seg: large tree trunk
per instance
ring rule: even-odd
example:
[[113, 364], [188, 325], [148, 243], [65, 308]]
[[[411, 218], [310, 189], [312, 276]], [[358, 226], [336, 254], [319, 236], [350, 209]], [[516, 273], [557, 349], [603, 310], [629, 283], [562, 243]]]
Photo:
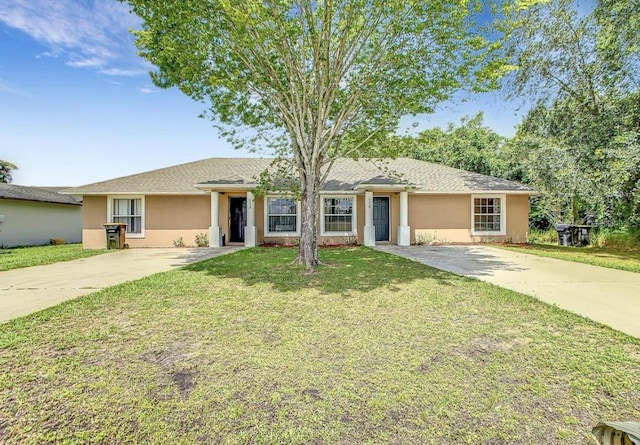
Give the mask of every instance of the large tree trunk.
[[295, 262], [300, 264], [304, 264], [308, 273], [312, 273], [315, 266], [319, 264], [318, 255], [318, 220], [320, 199], [319, 195], [320, 187], [320, 172], [312, 171], [307, 171], [302, 175], [301, 182], [302, 196], [301, 203], [302, 207], [301, 224], [301, 234], [298, 255]]

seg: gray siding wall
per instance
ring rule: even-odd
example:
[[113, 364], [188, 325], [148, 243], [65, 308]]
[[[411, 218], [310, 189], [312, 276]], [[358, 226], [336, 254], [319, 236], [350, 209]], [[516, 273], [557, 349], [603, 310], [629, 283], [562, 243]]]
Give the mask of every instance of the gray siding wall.
[[51, 238], [63, 238], [66, 243], [77, 243], [82, 241], [82, 207], [71, 205], [0, 199], [0, 220], [4, 219], [0, 224], [0, 246], [11, 247], [16, 246], [39, 245], [48, 244]]

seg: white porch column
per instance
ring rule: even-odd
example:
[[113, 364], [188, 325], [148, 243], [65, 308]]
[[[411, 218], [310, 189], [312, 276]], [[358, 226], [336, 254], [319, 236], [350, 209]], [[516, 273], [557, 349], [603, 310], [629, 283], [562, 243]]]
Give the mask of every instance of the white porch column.
[[399, 225], [397, 231], [397, 245], [402, 246], [410, 246], [410, 228], [408, 225], [408, 191], [404, 191], [400, 193], [400, 206]]
[[255, 215], [255, 198], [253, 192], [247, 191], [247, 216], [244, 236], [245, 242], [245, 247], [256, 247], [256, 238]]
[[375, 227], [373, 224], [373, 193], [366, 190], [365, 195], [365, 215], [364, 238], [364, 245], [370, 247], [375, 246]]
[[211, 225], [209, 229], [209, 247], [221, 247], [220, 242], [220, 237], [219, 216], [219, 193], [217, 192], [211, 191]]

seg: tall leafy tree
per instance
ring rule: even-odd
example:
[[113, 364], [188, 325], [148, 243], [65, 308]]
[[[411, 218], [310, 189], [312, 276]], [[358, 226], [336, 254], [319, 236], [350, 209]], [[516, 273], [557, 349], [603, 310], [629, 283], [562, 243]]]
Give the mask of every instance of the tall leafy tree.
[[581, 13], [575, 0], [552, 0], [532, 6], [520, 13], [517, 29], [512, 33], [509, 48], [518, 69], [511, 79], [512, 93], [538, 104], [524, 119], [512, 146], [520, 157], [526, 177], [547, 196], [541, 200], [556, 217], [578, 223], [586, 216], [594, 217], [601, 226], [636, 225], [640, 222], [640, 206], [639, 195], [640, 165], [637, 161], [640, 151], [640, 117], [638, 105], [638, 87], [633, 68], [637, 55], [633, 42], [636, 35], [625, 41], [612, 37], [610, 27], [626, 19], [620, 14], [636, 14], [632, 21], [637, 20], [637, 12], [631, 11], [621, 2], [614, 0], [602, 0], [592, 13]]
[[235, 140], [241, 128], [252, 128], [251, 137], [261, 137], [293, 177], [302, 203], [302, 229], [298, 258], [310, 271], [318, 262], [317, 252], [319, 192], [335, 158], [380, 156], [381, 152], [370, 148], [396, 129], [399, 119], [405, 115], [431, 112], [436, 104], [462, 88], [481, 90], [493, 87], [504, 68], [496, 53], [499, 46], [495, 33], [489, 43], [479, 25], [487, 23], [487, 12], [480, 1], [438, 0], [148, 0], [125, 0], [143, 21], [142, 29], [134, 33], [140, 54], [158, 68], [151, 77], [160, 88], [176, 86], [187, 95], [210, 105], [210, 117], [221, 125], [224, 132]]
[[628, 87], [640, 89], [640, 0], [598, 0], [594, 14], [599, 26], [597, 41], [598, 56], [606, 63], [614, 78], [623, 83]]
[[575, 0], [549, 0], [521, 10], [514, 29], [510, 36], [508, 47], [509, 52], [517, 69], [510, 78], [510, 92], [515, 96], [526, 97], [528, 101], [550, 104], [559, 99], [569, 99], [577, 103], [583, 111], [596, 116], [600, 111], [602, 92], [611, 84], [606, 68], [597, 54], [596, 48], [597, 28], [593, 14], [579, 16]]
[[6, 161], [0, 160], [0, 183], [9, 183], [13, 180], [11, 172], [18, 169], [15, 165], [11, 163]]
[[501, 154], [505, 139], [483, 124], [483, 114], [479, 113], [473, 116], [462, 118], [458, 125], [449, 122], [446, 129], [435, 128], [426, 130], [413, 137], [404, 137], [404, 143], [407, 147], [406, 151], [408, 155], [417, 159], [443, 164], [453, 167], [493, 176], [508, 176], [507, 167], [504, 163]]

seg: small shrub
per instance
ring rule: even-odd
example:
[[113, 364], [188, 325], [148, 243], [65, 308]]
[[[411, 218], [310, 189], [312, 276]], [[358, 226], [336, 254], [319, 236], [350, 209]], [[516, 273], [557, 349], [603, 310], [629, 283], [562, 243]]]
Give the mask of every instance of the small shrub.
[[63, 245], [65, 244], [65, 240], [61, 238], [51, 238], [50, 240], [50, 244], [53, 245]]
[[558, 239], [557, 231], [554, 228], [546, 230], [540, 230], [532, 229], [529, 231], [527, 241], [531, 244], [553, 244], [557, 243]]
[[622, 230], [600, 229], [590, 234], [590, 240], [592, 245], [596, 247], [604, 247], [622, 250], [636, 250], [640, 249], [640, 234], [630, 230]]
[[439, 238], [438, 239], [436, 232], [431, 233], [429, 232], [424, 232], [416, 234], [416, 245], [431, 245], [441, 243], [445, 241]]
[[184, 242], [183, 237], [179, 237], [179, 238], [173, 241], [173, 246], [177, 248], [181, 247], [185, 247], [185, 243]]
[[209, 242], [208, 235], [205, 233], [198, 233], [195, 238], [195, 242], [196, 246], [201, 247], [207, 247], [209, 246]]
[[344, 244], [348, 246], [357, 246], [358, 244], [357, 236], [348, 236], [344, 238]]

